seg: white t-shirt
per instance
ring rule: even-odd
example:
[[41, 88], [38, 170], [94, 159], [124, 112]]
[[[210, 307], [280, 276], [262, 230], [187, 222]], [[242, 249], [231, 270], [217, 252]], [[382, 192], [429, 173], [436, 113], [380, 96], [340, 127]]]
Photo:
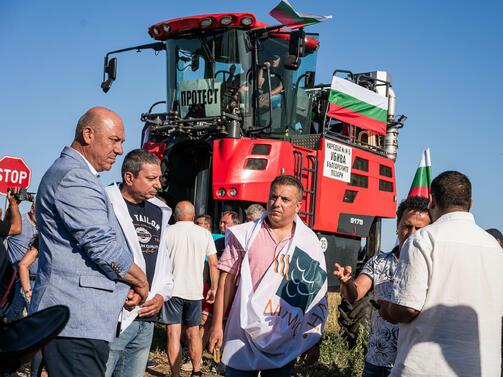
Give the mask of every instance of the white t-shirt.
[[174, 285], [172, 297], [177, 297], [189, 300], [199, 300], [203, 298], [203, 273], [205, 257], [216, 253], [216, 248], [211, 233], [207, 230], [197, 225], [190, 221], [178, 221], [177, 223], [169, 227], [166, 232], [166, 244], [171, 263], [174, 280]]
[[467, 212], [452, 212], [442, 216], [433, 224], [421, 229], [410, 236], [403, 247], [393, 285], [392, 302], [421, 311], [411, 323], [400, 324], [397, 356], [391, 376], [500, 376], [501, 326], [503, 311], [503, 251], [495, 239], [475, 224], [473, 216]]

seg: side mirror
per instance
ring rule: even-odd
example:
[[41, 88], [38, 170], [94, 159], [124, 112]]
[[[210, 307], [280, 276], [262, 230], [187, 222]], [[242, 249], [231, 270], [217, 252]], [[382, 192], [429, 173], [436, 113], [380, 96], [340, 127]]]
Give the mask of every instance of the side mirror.
[[108, 62], [108, 57], [109, 56], [105, 57], [104, 70], [103, 81], [101, 85], [101, 87], [104, 93], [107, 93], [111, 87], [113, 82], [116, 78], [117, 68], [117, 58], [113, 58], [109, 61]]
[[305, 88], [311, 88], [314, 86], [315, 78], [315, 72], [313, 71], [307, 71], [305, 75], [305, 80], [304, 84]]
[[194, 72], [198, 70], [200, 65], [199, 62], [199, 56], [197, 55], [193, 55], [191, 61], [191, 70]]
[[291, 32], [290, 36], [289, 45], [289, 56], [285, 60], [284, 68], [291, 70], [296, 70], [299, 68], [301, 61], [301, 57], [305, 56], [305, 33], [302, 27], [301, 29]]

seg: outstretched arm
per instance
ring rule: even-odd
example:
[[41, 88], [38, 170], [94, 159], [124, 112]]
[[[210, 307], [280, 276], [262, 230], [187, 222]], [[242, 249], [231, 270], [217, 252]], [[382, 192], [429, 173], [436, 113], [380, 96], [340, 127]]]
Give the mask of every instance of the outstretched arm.
[[356, 280], [353, 280], [351, 276], [352, 269], [351, 266], [342, 267], [336, 263], [335, 268], [333, 274], [338, 277], [341, 284], [341, 293], [346, 299], [352, 303], [359, 300], [366, 295], [368, 291], [372, 288], [372, 281], [367, 275], [363, 274], [359, 275]]

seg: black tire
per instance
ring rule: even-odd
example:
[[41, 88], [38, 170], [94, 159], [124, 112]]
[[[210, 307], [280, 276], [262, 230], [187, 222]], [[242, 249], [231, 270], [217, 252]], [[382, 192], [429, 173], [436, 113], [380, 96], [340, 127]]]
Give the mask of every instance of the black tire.
[[341, 303], [338, 308], [339, 313], [338, 322], [341, 328], [343, 336], [348, 342], [349, 347], [352, 348], [356, 345], [360, 327], [370, 323], [372, 308], [370, 301], [373, 297], [371, 290], [368, 294], [358, 301], [352, 304], [347, 300], [341, 296]]

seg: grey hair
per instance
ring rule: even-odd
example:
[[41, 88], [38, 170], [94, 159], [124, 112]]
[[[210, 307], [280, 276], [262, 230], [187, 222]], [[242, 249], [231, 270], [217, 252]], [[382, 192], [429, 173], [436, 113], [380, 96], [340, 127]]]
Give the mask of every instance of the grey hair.
[[159, 165], [160, 163], [159, 159], [152, 153], [148, 151], [141, 149], [136, 149], [129, 152], [126, 156], [123, 162], [121, 172], [123, 178], [126, 172], [131, 172], [136, 178], [142, 169], [144, 164], [154, 164]]
[[226, 215], [230, 215], [234, 225], [242, 224], [241, 223], [241, 219], [240, 221], [239, 215], [237, 212], [233, 211], [226, 211], [222, 214], [221, 218], [222, 217]]
[[259, 219], [262, 215], [264, 213], [265, 209], [262, 205], [258, 204], [251, 204], [245, 211], [246, 215], [252, 217], [254, 220]]

